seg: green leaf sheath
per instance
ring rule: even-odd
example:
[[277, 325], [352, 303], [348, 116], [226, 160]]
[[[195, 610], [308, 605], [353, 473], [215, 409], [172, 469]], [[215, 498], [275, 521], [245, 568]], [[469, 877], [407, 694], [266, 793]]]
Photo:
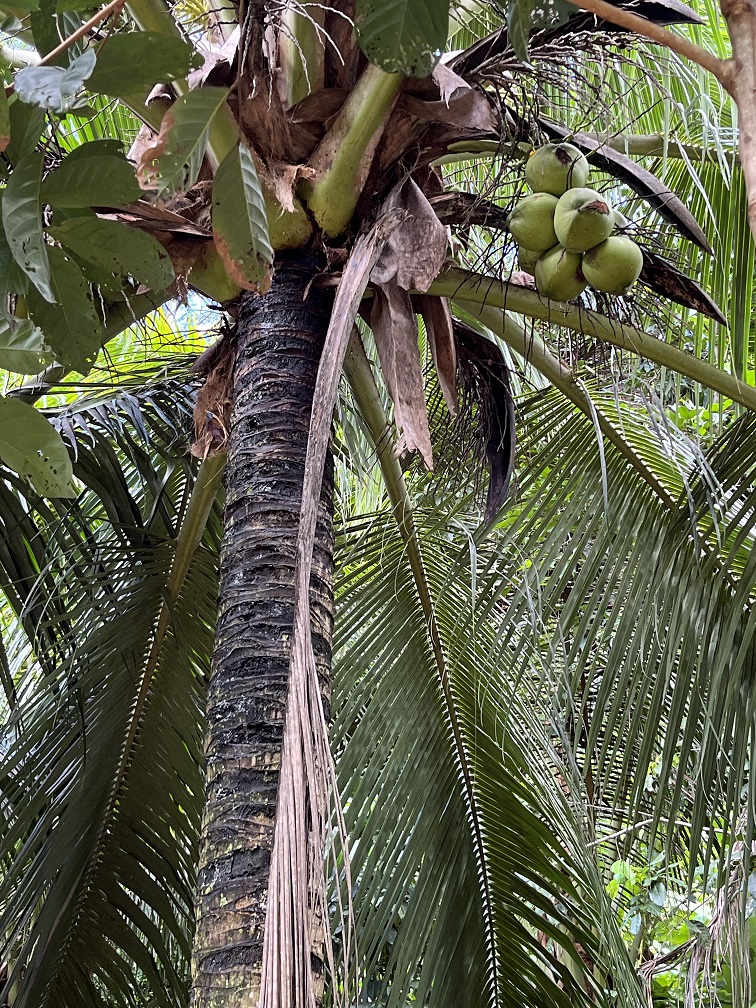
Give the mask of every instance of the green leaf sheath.
[[358, 0], [355, 17], [360, 47], [371, 62], [390, 73], [402, 73], [408, 76], [424, 77], [431, 73], [439, 59], [447, 38], [449, 15], [449, 0]]
[[42, 226], [40, 192], [43, 164], [43, 154], [33, 151], [19, 161], [9, 179], [2, 200], [2, 219], [6, 238], [14, 259], [31, 280], [41, 297], [50, 302], [54, 302], [56, 298], [52, 287], [48, 251], [44, 241]]
[[60, 435], [45, 417], [33, 407], [16, 398], [0, 397], [0, 457], [4, 463], [21, 475], [29, 477], [38, 493], [51, 497], [73, 497], [76, 493], [72, 483], [72, 465], [66, 448]]
[[212, 221], [215, 243], [230, 275], [242, 286], [248, 289], [263, 289], [268, 285], [273, 253], [270, 243], [264, 197], [250, 150], [242, 143], [229, 153], [219, 167], [214, 180], [212, 200]]

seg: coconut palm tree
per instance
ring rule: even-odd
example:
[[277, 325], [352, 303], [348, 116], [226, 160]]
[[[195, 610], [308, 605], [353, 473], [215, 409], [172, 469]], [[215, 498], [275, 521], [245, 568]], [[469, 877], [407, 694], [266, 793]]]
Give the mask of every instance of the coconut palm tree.
[[[723, 94], [695, 91], [696, 109], [718, 111], [717, 144], [676, 142], [677, 192], [624, 152], [638, 147], [638, 134], [605, 137], [621, 107], [652, 120], [650, 57], [592, 20], [535, 26], [523, 61], [527, 26], [494, 10], [461, 7], [449, 41], [446, 9], [391, 5], [220, 9], [204, 15], [152, 1], [109, 5], [96, 14], [34, 10], [17, 31], [43, 58], [14, 75], [6, 119], [8, 181], [3, 194], [6, 355], [0, 361], [25, 374], [53, 358], [47, 379], [1, 401], [9, 422], [25, 425], [1, 455], [8, 468], [3, 566], [14, 643], [4, 664], [9, 708], [4, 776], [6, 999], [13, 1005], [186, 1003], [193, 891], [197, 885], [191, 1000], [197, 1006], [316, 1004], [351, 997], [358, 973], [385, 991], [386, 1003], [639, 1002], [642, 992], [603, 891], [601, 845], [644, 829], [644, 843], [727, 864], [746, 780], [751, 712], [752, 328], [747, 303], [754, 272]], [[617, 192], [634, 213], [625, 227], [645, 246], [641, 293], [631, 299], [585, 295], [578, 305], [549, 302], [514, 268], [507, 207], [521, 190], [523, 161], [535, 143], [565, 136], [589, 155], [602, 190]], [[188, 287], [224, 305], [226, 325], [217, 343], [193, 365], [203, 382], [195, 405], [197, 474], [178, 448], [196, 382], [178, 363], [144, 387], [141, 374], [114, 400], [88, 397], [51, 414], [52, 425], [30, 404], [69, 372], [87, 373], [100, 346]], [[672, 395], [694, 388], [694, 411], [729, 402], [745, 413], [704, 452], [671, 425], [665, 402], [645, 404], [629, 379], [610, 389], [609, 345], [651, 361]], [[716, 230], [718, 274], [697, 268], [712, 247], [689, 205], [707, 206], [726, 226]], [[334, 490], [339, 501], [337, 691], [332, 694]], [[137, 172], [113, 139], [133, 120], [112, 121], [105, 99], [115, 99], [143, 122], [129, 150]], [[518, 427], [522, 463], [516, 502], [502, 516]], [[664, 96], [667, 117], [692, 83], [680, 62]], [[328, 445], [340, 373], [350, 392], [341, 400], [334, 465]], [[478, 458], [489, 465], [485, 523], [480, 529]], [[216, 573], [218, 490], [225, 465], [223, 543]], [[203, 815], [201, 738], [207, 686], [206, 778]], [[81, 93], [109, 128], [95, 133]], [[690, 350], [664, 337], [684, 325]], [[642, 787], [651, 766], [660, 782], [650, 794]], [[710, 45], [724, 44], [716, 24], [706, 26]], [[325, 735], [332, 700], [336, 701], [330, 750]], [[733, 321], [730, 341], [711, 322]], [[329, 891], [321, 853], [330, 850]]]

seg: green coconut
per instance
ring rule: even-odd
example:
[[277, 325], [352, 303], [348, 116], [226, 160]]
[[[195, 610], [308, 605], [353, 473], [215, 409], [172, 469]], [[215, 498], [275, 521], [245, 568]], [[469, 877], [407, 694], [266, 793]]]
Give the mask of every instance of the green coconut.
[[554, 228], [554, 216], [557, 200], [555, 196], [547, 193], [536, 193], [518, 201], [508, 218], [509, 229], [517, 244], [534, 251], [544, 251], [556, 244], [557, 238]]
[[556, 245], [542, 256], [536, 264], [535, 275], [537, 290], [541, 296], [558, 301], [571, 301], [586, 289], [587, 284], [581, 269], [581, 254], [566, 251], [561, 245]]
[[534, 275], [535, 267], [538, 260], [542, 255], [543, 251], [534, 250], [519, 246], [517, 252], [517, 258], [519, 269], [531, 275]]
[[534, 192], [545, 192], [559, 197], [570, 188], [585, 186], [589, 175], [590, 169], [587, 159], [576, 147], [568, 143], [550, 143], [532, 152], [526, 164], [525, 177]]
[[628, 227], [632, 222], [626, 217], [615, 207], [613, 210], [613, 220], [614, 230], [621, 231]]
[[615, 226], [614, 212], [611, 203], [597, 192], [586, 188], [569, 189], [558, 201], [554, 216], [554, 227], [559, 242], [568, 252], [585, 252], [608, 238]]
[[582, 262], [582, 270], [588, 284], [598, 291], [615, 295], [625, 294], [639, 277], [643, 266], [643, 253], [639, 246], [631, 239], [625, 236], [619, 235], [610, 237], [584, 254]]

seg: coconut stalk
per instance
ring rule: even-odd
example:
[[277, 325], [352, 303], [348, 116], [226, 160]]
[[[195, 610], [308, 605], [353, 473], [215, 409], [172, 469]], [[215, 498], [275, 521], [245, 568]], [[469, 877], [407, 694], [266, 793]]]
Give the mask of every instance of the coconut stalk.
[[486, 305], [554, 324], [604, 341], [633, 352], [662, 366], [687, 376], [752, 410], [756, 410], [756, 388], [659, 339], [648, 335], [634, 327], [613, 320], [597, 312], [570, 304], [546, 300], [534, 290], [515, 284], [456, 268], [443, 270], [428, 292], [478, 305]]

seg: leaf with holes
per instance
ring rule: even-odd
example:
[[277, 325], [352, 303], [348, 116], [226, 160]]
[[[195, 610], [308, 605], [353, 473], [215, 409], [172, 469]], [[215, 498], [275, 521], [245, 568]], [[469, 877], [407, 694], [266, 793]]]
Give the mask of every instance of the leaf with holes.
[[21, 319], [10, 316], [4, 318], [0, 317], [0, 368], [25, 375], [38, 373], [43, 367], [52, 362], [54, 358], [46, 344], [43, 333], [28, 319]]
[[231, 151], [221, 164], [214, 180], [212, 202], [212, 221], [215, 244], [229, 275], [244, 289], [265, 293], [270, 285], [273, 253], [270, 243], [264, 199], [252, 156], [244, 143]]
[[388, 73], [399, 72], [409, 76], [424, 77], [429, 75], [437, 64], [446, 42], [449, 22], [449, 0], [357, 0], [355, 19], [360, 47], [370, 61]]
[[29, 478], [38, 492], [46, 497], [76, 497], [76, 491], [72, 482], [72, 465], [66, 448], [60, 435], [44, 416], [32, 406], [16, 398], [0, 397], [0, 460], [19, 474]]
[[197, 179], [205, 152], [209, 131], [213, 118], [224, 103], [229, 90], [224, 88], [208, 87], [189, 92], [177, 100], [165, 114], [156, 141], [144, 149], [137, 171], [140, 183], [144, 189], [157, 189], [160, 195], [188, 190]]
[[89, 287], [78, 265], [60, 249], [51, 246], [49, 250], [53, 289], [59, 304], [52, 305], [44, 300], [34, 291], [30, 290], [28, 297], [29, 312], [33, 321], [43, 332], [58, 361], [82, 374], [87, 374], [102, 344], [102, 326], [90, 296]]
[[167, 83], [187, 76], [190, 71], [202, 65], [202, 59], [185, 40], [151, 32], [140, 31], [114, 35], [110, 38], [97, 57], [97, 64], [87, 84], [88, 91], [113, 97], [124, 97], [149, 90], [157, 83]]
[[21, 101], [61, 114], [75, 106], [77, 102], [76, 96], [93, 71], [96, 57], [94, 49], [87, 49], [64, 69], [56, 66], [30, 66], [17, 71], [14, 82], [16, 93]]
[[76, 208], [96, 206], [119, 206], [138, 200], [142, 194], [134, 174], [134, 169], [124, 156], [113, 153], [102, 155], [98, 153], [90, 157], [82, 154], [67, 156], [59, 167], [46, 178], [42, 187], [42, 195], [45, 201], [56, 207]]
[[2, 200], [2, 217], [6, 238], [15, 261], [28, 276], [43, 298], [53, 303], [56, 298], [50, 283], [50, 266], [42, 228], [40, 191], [44, 156], [39, 152], [31, 152], [19, 161], [9, 179]]
[[9, 124], [10, 140], [4, 152], [14, 167], [22, 157], [33, 151], [41, 136], [46, 122], [44, 110], [38, 107], [28, 105], [15, 97], [9, 104]]
[[154, 237], [146, 232], [133, 229], [118, 221], [106, 220], [91, 216], [72, 218], [64, 221], [57, 227], [50, 228], [49, 233], [70, 251], [88, 262], [118, 276], [130, 276], [150, 289], [162, 289], [169, 286], [174, 280], [174, 273], [169, 255]]

